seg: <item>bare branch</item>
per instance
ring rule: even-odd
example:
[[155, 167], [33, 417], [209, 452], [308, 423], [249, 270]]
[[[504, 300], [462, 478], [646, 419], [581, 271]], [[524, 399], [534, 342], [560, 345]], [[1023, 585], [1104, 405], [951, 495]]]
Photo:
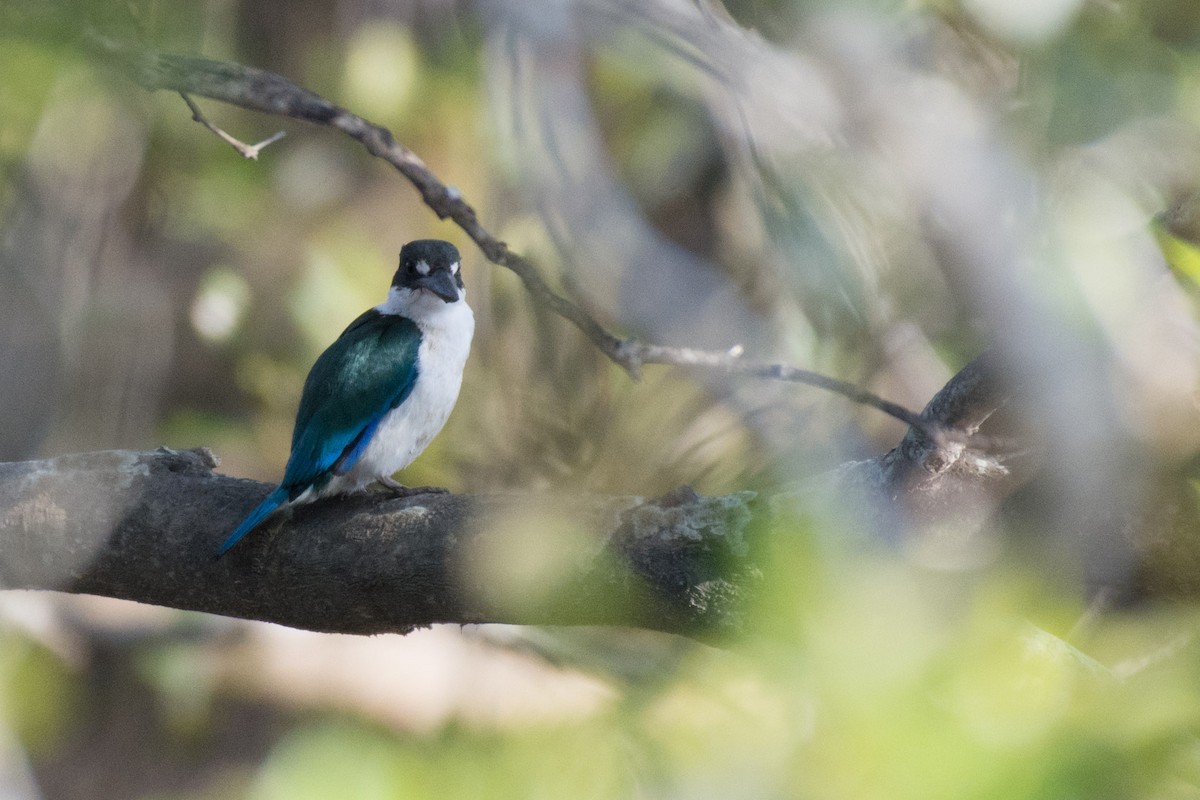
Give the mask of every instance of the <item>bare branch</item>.
[[1037, 460], [1017, 451], [1015, 441], [1007, 437], [978, 436], [976, 431], [1011, 402], [1010, 393], [992, 354], [984, 354], [966, 365], [928, 402], [921, 415], [935, 430], [957, 432], [953, 435], [929, 437], [920, 426], [911, 426], [896, 448], [878, 457], [842, 465], [833, 475], [832, 490], [846, 503], [854, 507], [877, 536], [895, 541], [924, 526], [953, 523], [958, 531], [976, 532], [1002, 499], [1028, 480]]
[[257, 160], [261, 150], [284, 137], [286, 132], [281, 130], [264, 140], [254, 145], [247, 145], [213, 124], [205, 117], [196, 104], [186, 92], [178, 92], [192, 112], [192, 119], [201, 124], [231, 146], [246, 159]]
[[[633, 497], [555, 499], [528, 495], [425, 495], [400, 499], [369, 493], [304, 505], [256, 532], [226, 557], [215, 561], [212, 548], [273, 487], [214, 474], [211, 452], [161, 450], [154, 452], [109, 451], [65, 456], [47, 461], [0, 464], [0, 589], [51, 589], [102, 595], [173, 607], [268, 621], [311, 630], [363, 634], [405, 631], [435, 623], [623, 624], [683, 633], [711, 633], [738, 625], [737, 602], [757, 576], [746, 537], [754, 493], [709, 498], [685, 489], [653, 502]], [[511, 569], [531, 562], [525, 548], [536, 545], [540, 570]]]
[[[400, 632], [439, 622], [577, 625], [631, 625], [707, 638], [740, 627], [744, 599], [759, 586], [761, 548], [750, 535], [770, 536], [772, 521], [752, 491], [706, 498], [685, 487], [655, 501], [634, 497], [551, 497], [529, 494], [396, 496], [365, 493], [299, 507], [268, 522], [226, 557], [214, 561], [213, 548], [273, 486], [214, 474], [215, 458], [206, 450], [178, 452], [162, 449], [155, 452], [112, 451], [65, 456], [47, 461], [0, 464], [0, 589], [41, 589], [94, 594], [324, 631], [362, 634]], [[885, 456], [846, 465], [832, 476], [833, 502], [849, 502], [877, 535], [895, 539], [910, 527], [953, 516], [975, 524], [1019, 480], [1008, 468], [961, 445], [932, 442], [913, 434]], [[979, 360], [953, 378], [924, 410], [933, 423], [952, 422], [970, 432], [1005, 401]], [[775, 498], [814, 504], [831, 500], [804, 491]]]
[[295, 118], [337, 129], [361, 143], [370, 154], [391, 164], [418, 190], [427, 206], [441, 218], [453, 220], [477, 245], [488, 260], [515, 273], [535, 299], [575, 325], [605, 355], [637, 380], [643, 365], [652, 364], [713, 369], [734, 375], [799, 383], [837, 393], [857, 403], [872, 407], [922, 431], [930, 439], [962, 438], [960, 433], [940, 427], [910, 410], [846, 382], [793, 366], [745, 360], [740, 345], [725, 351], [708, 351], [651, 344], [613, 335], [580, 306], [553, 290], [529, 260], [512, 251], [480, 223], [476, 212], [458, 190], [441, 182], [414, 152], [396, 140], [387, 128], [373, 123], [276, 74], [246, 66], [200, 58], [135, 49], [108, 39], [91, 37], [92, 47], [119, 66], [146, 90], [168, 90], [199, 95], [264, 113]]

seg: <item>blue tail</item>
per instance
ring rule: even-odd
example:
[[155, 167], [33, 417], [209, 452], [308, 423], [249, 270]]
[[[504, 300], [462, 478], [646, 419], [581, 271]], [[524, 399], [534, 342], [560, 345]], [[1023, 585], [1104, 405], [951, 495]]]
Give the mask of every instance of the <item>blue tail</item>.
[[258, 525], [264, 518], [281, 505], [288, 499], [288, 492], [284, 487], [280, 486], [264, 499], [219, 547], [216, 554], [218, 558], [223, 555], [241, 539]]

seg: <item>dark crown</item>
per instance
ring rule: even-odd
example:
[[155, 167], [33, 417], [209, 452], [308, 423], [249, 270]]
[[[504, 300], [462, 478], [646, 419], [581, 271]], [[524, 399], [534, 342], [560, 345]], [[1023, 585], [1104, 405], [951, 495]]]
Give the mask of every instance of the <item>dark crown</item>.
[[410, 288], [417, 284], [421, 279], [440, 271], [450, 273], [459, 289], [463, 287], [460, 269], [453, 269], [454, 265], [460, 264], [460, 253], [454, 245], [444, 240], [426, 239], [413, 241], [404, 245], [400, 253], [399, 265], [392, 282], [392, 286]]

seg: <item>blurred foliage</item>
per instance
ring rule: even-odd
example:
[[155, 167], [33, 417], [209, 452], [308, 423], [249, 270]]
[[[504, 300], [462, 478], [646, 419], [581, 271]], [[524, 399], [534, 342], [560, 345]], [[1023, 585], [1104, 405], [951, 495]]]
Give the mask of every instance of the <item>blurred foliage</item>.
[[[808, 553], [781, 553], [780, 563], [806, 563], [804, 583], [791, 568], [773, 574], [752, 634], [730, 650], [692, 647], [668, 675], [647, 686], [628, 685], [622, 698], [581, 720], [489, 730], [451, 724], [428, 735], [401, 733], [353, 717], [325, 713], [293, 719], [266, 747], [260, 764], [245, 763], [237, 773], [195, 766], [192, 791], [150, 792], [144, 797], [356, 798], [489, 797], [501, 798], [612, 797], [1110, 798], [1191, 796], [1200, 778], [1197, 612], [1183, 609], [1089, 619], [1078, 603], [1010, 573], [967, 585], [961, 578], [898, 566], [893, 559], [869, 558], [817, 572]], [[38, 757], [65, 723], [63, 667], [8, 657], [3, 673], [6, 698], [25, 697], [25, 709], [6, 708], [6, 718]], [[153, 684], [172, 698], [209, 697], [195, 682], [196, 652], [154, 655]], [[149, 759], [170, 759], [188, 741], [204, 746], [177, 706], [158, 706], [156, 740], [143, 745]]]
[[[8, 425], [39, 436], [3, 438], [1, 458], [26, 458], [94, 447], [212, 446], [228, 473], [273, 481], [283, 470], [298, 391], [314, 358], [359, 312], [381, 300], [403, 242], [435, 235], [458, 243], [478, 332], [460, 403], [446, 430], [401, 478], [465, 490], [659, 494], [686, 483], [710, 494], [780, 484], [895, 441], [890, 423], [794, 387], [735, 385], [660, 369], [633, 383], [562, 320], [533, 305], [513, 276], [487, 265], [458, 229], [438, 220], [394, 172], [333, 132], [197, 100], [213, 123], [250, 142], [283, 128], [288, 136], [249, 163], [194, 123], [176, 95], [144, 96], [79, 56], [70, 42], [81, 21], [109, 34], [275, 70], [392, 129], [513, 248], [534, 258], [564, 291], [576, 291], [598, 263], [604, 283], [637, 298], [662, 264], [630, 264], [639, 235], [710, 270], [766, 332], [738, 329], [718, 304], [690, 307], [689, 280], [668, 283], [661, 316], [679, 311], [724, 346], [762, 340], [765, 353], [852, 379], [916, 407], [995, 335], [994, 303], [959, 265], [975, 252], [950, 248], [896, 152], [920, 152], [922, 128], [900, 125], [908, 116], [1005, 144], [1006, 164], [1038, 186], [1021, 208], [992, 209], [979, 250], [1029, 212], [1047, 220], [1007, 272], [1032, 275], [1038, 298], [1071, 333], [1111, 355], [1096, 383], [1069, 387], [1100, 406], [1111, 388], [1120, 412], [1107, 434], [1136, 449], [1089, 451], [1086, 473], [1110, 461], [1139, 470], [1130, 518], [1196, 507], [1195, 327], [1194, 305], [1199, 258], [1188, 209], [1200, 179], [1200, 148], [1183, 133], [1200, 124], [1200, 13], [1189, 0], [1098, 2], [739, 0], [725, 5], [742, 30], [727, 50], [766, 42], [790, 69], [811, 70], [812, 87], [731, 73], [705, 35], [727, 20], [715, 7], [711, 26], [654, 27], [659, 3], [535, 3], [537, 35], [566, 37], [547, 47], [556, 77], [579, 71], [603, 159], [589, 172], [572, 137], [531, 152], [508, 144], [549, 139], [554, 119], [518, 114], [525, 50], [490, 32], [489, 4], [326, 2], [13, 2], [0, 9], [0, 303], [5, 392], [55, 369], [62, 390], [13, 408]], [[1025, 533], [1040, 545], [982, 547], [951, 567], [907, 543], [875, 551], [842, 521], [784, 520], [761, 536], [774, 548], [743, 638], [713, 647], [620, 634], [525, 645], [562, 669], [596, 675], [615, 691], [592, 712], [547, 721], [481, 725], [454, 718], [429, 732], [321, 702], [291, 704], [220, 671], [255, 673], [263, 665], [237, 656], [237, 637], [145, 634], [134, 645], [83, 625], [76, 653], [28, 619], [0, 632], [0, 795], [18, 797], [23, 768], [54, 798], [596, 797], [683, 798], [1179, 798], [1200, 796], [1200, 653], [1194, 528], [1141, 545], [1160, 579], [1183, 598], [1116, 612], [1082, 598], [1075, 565], [1046, 560], [1060, 542], [1047, 514]], [[539, 180], [579, 173], [588, 192], [611, 179], [638, 219], [601, 247], [581, 244], [601, 201], [568, 218]], [[849, 131], [823, 137], [821, 86], [850, 100], [827, 116]], [[580, 295], [619, 330], [637, 327], [599, 299]], [[1184, 476], [1184, 492], [1156, 494], [1159, 475]], [[1192, 345], [1161, 350], [1160, 322]], [[550, 585], [532, 560], [512, 580]], [[1070, 349], [1047, 360], [1067, 376]]]
[[69, 725], [77, 704], [77, 689], [68, 670], [54, 654], [32, 641], [6, 631], [0, 644], [0, 710], [5, 722], [22, 741], [35, 752], [52, 747]]

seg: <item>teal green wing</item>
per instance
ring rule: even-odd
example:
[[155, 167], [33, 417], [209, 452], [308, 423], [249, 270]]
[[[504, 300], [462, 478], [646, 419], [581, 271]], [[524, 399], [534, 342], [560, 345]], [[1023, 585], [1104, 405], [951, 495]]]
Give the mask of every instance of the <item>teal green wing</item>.
[[357, 462], [385, 415], [405, 400], [411, 392], [417, 378], [417, 356], [421, 338], [420, 331], [412, 320], [371, 310], [359, 316], [315, 362], [305, 383], [293, 433], [292, 450], [282, 484], [293, 498], [312, 486], [322, 486], [331, 476], [346, 472]]

